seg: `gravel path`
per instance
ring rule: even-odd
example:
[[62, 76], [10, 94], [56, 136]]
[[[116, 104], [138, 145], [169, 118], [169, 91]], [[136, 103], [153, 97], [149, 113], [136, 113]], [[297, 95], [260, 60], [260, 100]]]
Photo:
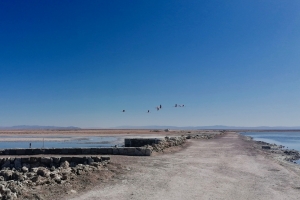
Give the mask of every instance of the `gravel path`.
[[283, 166], [275, 160], [267, 157], [255, 149], [252, 142], [243, 140], [241, 136], [235, 133], [228, 133], [219, 138], [208, 140], [188, 140], [189, 146], [181, 151], [174, 153], [163, 154], [150, 157], [140, 157], [112, 156], [112, 161], [125, 163], [128, 167], [129, 173], [123, 176], [119, 177], [117, 181], [103, 186], [97, 186], [89, 192], [77, 196], [74, 200], [91, 200], [106, 199], [110, 200], [131, 199], [135, 200], [148, 199], [180, 200], [203, 199], [247, 199], [251, 200], [268, 199], [300, 199], [300, 173]]

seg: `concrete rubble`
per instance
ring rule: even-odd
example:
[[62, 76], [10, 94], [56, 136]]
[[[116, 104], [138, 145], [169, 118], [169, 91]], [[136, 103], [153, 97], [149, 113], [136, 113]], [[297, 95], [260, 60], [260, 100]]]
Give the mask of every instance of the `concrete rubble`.
[[186, 142], [186, 138], [185, 136], [181, 136], [179, 137], [166, 137], [158, 142], [157, 144], [155, 143], [154, 143], [151, 145], [146, 145], [145, 148], [150, 150], [152, 154], [153, 151], [157, 152], [161, 152], [165, 149], [173, 146], [177, 146], [181, 145]]

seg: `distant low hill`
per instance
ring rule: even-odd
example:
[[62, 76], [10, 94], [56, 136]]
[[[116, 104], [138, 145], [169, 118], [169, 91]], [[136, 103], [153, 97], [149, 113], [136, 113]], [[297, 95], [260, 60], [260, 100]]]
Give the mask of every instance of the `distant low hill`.
[[300, 126], [291, 127], [279, 126], [273, 126], [275, 127], [267, 126], [250, 127], [230, 126], [219, 125], [215, 125], [213, 126], [185, 126], [181, 127], [177, 126], [123, 126], [113, 127], [116, 129], [163, 129], [182, 130], [300, 130]]
[[19, 126], [2, 127], [0, 127], [0, 130], [68, 130], [81, 129], [78, 127], [70, 126], [66, 127], [52, 126], [46, 126], [30, 125], [17, 125]]

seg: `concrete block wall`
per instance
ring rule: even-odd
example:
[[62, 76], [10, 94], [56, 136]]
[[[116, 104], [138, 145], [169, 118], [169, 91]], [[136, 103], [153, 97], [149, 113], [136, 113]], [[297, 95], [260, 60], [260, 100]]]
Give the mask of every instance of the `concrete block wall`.
[[147, 145], [159, 144], [160, 142], [164, 140], [165, 139], [149, 138], [126, 138], [125, 141], [125, 147], [141, 147]]

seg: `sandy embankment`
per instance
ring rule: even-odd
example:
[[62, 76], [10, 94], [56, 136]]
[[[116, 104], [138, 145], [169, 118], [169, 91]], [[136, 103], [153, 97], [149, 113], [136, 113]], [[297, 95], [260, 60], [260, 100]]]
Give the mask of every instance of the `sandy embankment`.
[[300, 171], [299, 166], [289, 163], [284, 163], [274, 159], [268, 154], [256, 147], [254, 142], [250, 140], [244, 140], [241, 135], [231, 132], [220, 138], [209, 140], [189, 140], [187, 148], [172, 154], [162, 154], [150, 157], [138, 157], [112, 156], [112, 161], [116, 163], [121, 163], [130, 169], [129, 173], [120, 177], [115, 181], [110, 184], [96, 186], [94, 189], [80, 195], [74, 195], [73, 200], [94, 199], [107, 199], [111, 200], [116, 199], [176, 199], [180, 200], [185, 199], [250, 199], [299, 199], [300, 193]]

